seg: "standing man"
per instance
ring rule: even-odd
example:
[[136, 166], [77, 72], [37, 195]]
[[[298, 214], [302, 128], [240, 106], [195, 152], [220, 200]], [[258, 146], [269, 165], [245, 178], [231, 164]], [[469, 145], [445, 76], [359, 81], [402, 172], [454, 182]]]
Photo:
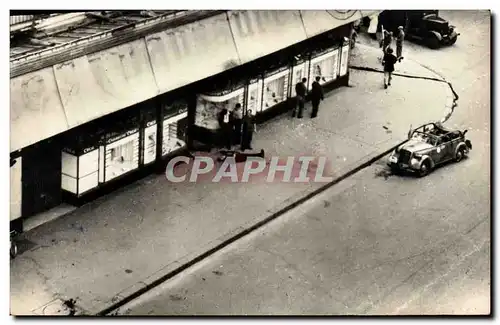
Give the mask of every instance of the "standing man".
[[402, 56], [404, 37], [405, 37], [404, 28], [403, 26], [399, 26], [398, 29], [398, 34], [396, 40], [396, 56], [399, 62], [405, 57]]
[[239, 104], [238, 102], [235, 106], [233, 113], [232, 125], [233, 131], [233, 143], [237, 145], [241, 145], [242, 125], [242, 120], [243, 116], [241, 106], [240, 102]]
[[387, 50], [387, 52], [384, 56], [382, 64], [383, 64], [384, 68], [384, 88], [386, 89], [391, 85], [392, 75], [392, 74], [394, 70], [394, 66], [397, 61], [397, 59], [393, 54], [393, 49], [389, 47]]
[[[298, 111], [297, 115], [298, 119], [303, 117], [303, 113], [305, 102], [307, 92], [307, 88], [306, 85], [307, 79], [303, 78], [301, 82], [297, 83], [295, 88], [296, 92]], [[296, 113], [297, 107], [296, 108], [293, 112], [292, 118], [293, 117], [295, 117]]]
[[243, 129], [242, 136], [241, 151], [245, 151], [247, 149], [253, 150], [251, 143], [253, 138], [253, 134], [256, 129], [256, 127], [255, 123], [253, 119], [252, 112], [251, 110], [247, 110], [247, 111], [243, 118], [242, 125], [242, 131]]
[[317, 117], [320, 101], [324, 99], [324, 94], [323, 89], [319, 82], [321, 78], [318, 75], [315, 80], [312, 84], [311, 97], [312, 105], [312, 109], [311, 118], [313, 118]]
[[220, 111], [218, 115], [219, 131], [219, 146], [224, 147], [229, 150], [231, 149], [233, 133], [232, 130], [232, 123], [231, 112], [225, 108]]

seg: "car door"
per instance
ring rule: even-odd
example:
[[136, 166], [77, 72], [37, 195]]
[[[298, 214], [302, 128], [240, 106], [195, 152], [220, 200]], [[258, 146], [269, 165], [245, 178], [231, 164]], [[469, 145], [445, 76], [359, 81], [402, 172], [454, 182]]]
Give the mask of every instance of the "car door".
[[433, 159], [435, 164], [438, 164], [443, 162], [443, 161], [447, 159], [449, 148], [448, 144], [447, 144], [446, 140], [441, 137], [440, 137], [435, 140], [435, 145], [433, 150], [434, 154], [432, 155], [434, 155]]

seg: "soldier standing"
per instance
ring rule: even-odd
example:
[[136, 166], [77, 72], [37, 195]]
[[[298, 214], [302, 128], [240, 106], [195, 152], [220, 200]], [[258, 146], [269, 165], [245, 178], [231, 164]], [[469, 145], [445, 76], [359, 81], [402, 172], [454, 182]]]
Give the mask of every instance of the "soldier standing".
[[399, 26], [398, 29], [398, 33], [396, 41], [396, 56], [399, 62], [404, 58], [402, 55], [404, 38], [405, 38], [404, 28], [403, 26]]
[[311, 118], [313, 118], [317, 117], [320, 101], [324, 99], [324, 94], [323, 89], [319, 82], [321, 78], [317, 76], [315, 81], [312, 84], [311, 96], [312, 108]]
[[298, 108], [297, 116], [298, 118], [302, 118], [303, 117], [303, 113], [305, 102], [307, 92], [307, 88], [305, 84], [307, 80], [306, 78], [303, 78], [301, 82], [297, 83], [295, 88], [296, 92], [297, 102], [297, 106], [293, 113], [292, 117], [295, 117], [297, 109]]

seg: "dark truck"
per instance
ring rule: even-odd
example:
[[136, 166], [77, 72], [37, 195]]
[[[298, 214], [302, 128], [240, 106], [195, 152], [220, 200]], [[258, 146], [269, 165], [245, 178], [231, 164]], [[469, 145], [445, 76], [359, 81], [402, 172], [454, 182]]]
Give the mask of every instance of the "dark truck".
[[391, 31], [397, 36], [399, 26], [403, 26], [405, 31], [405, 38], [417, 42], [422, 43], [432, 49], [437, 49], [443, 46], [454, 44], [460, 34], [456, 32], [455, 27], [446, 20], [439, 16], [439, 10], [386, 10], [381, 12], [378, 19], [379, 29], [383, 26], [387, 30]]

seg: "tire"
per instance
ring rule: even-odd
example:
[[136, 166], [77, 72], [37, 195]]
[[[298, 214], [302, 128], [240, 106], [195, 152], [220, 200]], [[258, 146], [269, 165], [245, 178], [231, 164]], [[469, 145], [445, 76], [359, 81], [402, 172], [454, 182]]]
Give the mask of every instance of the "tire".
[[462, 161], [465, 156], [465, 149], [461, 148], [457, 151], [455, 158], [455, 162], [457, 162], [457, 163], [461, 161]]
[[433, 34], [429, 34], [427, 40], [426, 38], [426, 43], [429, 48], [432, 49], [438, 49], [440, 46], [440, 42], [438, 38]]
[[418, 173], [419, 175], [419, 177], [424, 177], [428, 175], [431, 171], [431, 165], [429, 160], [427, 160], [423, 162]]
[[10, 258], [12, 259], [16, 257], [18, 252], [17, 246], [15, 242], [13, 241], [11, 241], [10, 246]]

